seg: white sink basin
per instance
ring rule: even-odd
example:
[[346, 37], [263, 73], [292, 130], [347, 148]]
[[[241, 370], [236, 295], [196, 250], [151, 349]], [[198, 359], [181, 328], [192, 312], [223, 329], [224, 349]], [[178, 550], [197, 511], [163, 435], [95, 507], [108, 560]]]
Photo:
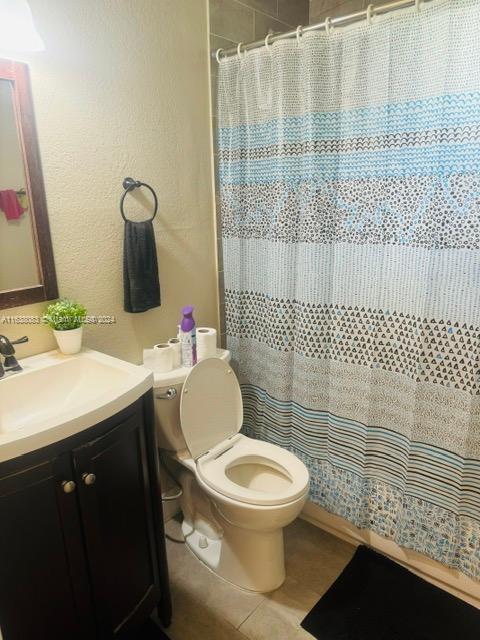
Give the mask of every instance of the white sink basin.
[[143, 367], [137, 366], [92, 350], [84, 349], [80, 354], [66, 357], [55, 351], [24, 359], [20, 363], [24, 371], [0, 380], [0, 462], [29, 452], [75, 434], [113, 415], [135, 401], [153, 385], [153, 375]]

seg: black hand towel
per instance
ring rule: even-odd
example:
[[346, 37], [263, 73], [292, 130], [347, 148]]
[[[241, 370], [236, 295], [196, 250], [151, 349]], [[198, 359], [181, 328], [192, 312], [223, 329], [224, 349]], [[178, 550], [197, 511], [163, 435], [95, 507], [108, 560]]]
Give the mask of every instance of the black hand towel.
[[124, 249], [124, 310], [131, 313], [143, 312], [149, 309], [160, 306], [161, 302], [156, 248], [154, 232], [152, 221], [135, 222], [127, 220], [125, 224]]

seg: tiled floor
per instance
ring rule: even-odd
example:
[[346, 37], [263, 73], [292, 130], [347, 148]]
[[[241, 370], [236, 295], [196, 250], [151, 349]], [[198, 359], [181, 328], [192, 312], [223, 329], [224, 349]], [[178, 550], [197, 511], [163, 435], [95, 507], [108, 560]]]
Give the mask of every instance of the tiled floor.
[[[257, 595], [240, 590], [217, 577], [195, 558], [185, 544], [177, 544], [167, 540], [167, 544], [174, 615], [172, 625], [167, 631], [171, 640], [295, 640], [311, 640], [312, 636], [299, 627], [301, 620], [329, 587], [354, 554], [354, 547], [328, 534], [306, 522], [299, 519], [286, 529], [285, 536], [287, 578], [281, 588], [269, 594]], [[178, 521], [172, 520], [165, 526], [170, 536], [181, 539]]]

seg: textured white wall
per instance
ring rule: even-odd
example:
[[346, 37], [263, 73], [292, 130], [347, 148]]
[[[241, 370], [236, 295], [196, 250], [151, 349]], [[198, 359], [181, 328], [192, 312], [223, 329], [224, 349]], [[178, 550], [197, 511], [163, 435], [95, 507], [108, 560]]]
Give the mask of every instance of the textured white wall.
[[[91, 314], [114, 314], [118, 322], [112, 327], [88, 327], [85, 337], [87, 345], [135, 362], [140, 361], [142, 349], [175, 334], [182, 304], [194, 303], [199, 323], [216, 327], [218, 318], [215, 240], [212, 190], [209, 106], [207, 1], [199, 0], [29, 0], [37, 25], [48, 51], [22, 58], [29, 63], [60, 294], [83, 301]], [[123, 225], [118, 208], [122, 180], [127, 174], [155, 186], [159, 199], [159, 212], [155, 223], [163, 304], [159, 309], [136, 315], [123, 313], [122, 262]], [[45, 327], [7, 327], [0, 330], [12, 336], [27, 333], [32, 342], [18, 351], [22, 356], [55, 347], [50, 333]], [[0, 312], [8, 314], [40, 312], [42, 304]]]

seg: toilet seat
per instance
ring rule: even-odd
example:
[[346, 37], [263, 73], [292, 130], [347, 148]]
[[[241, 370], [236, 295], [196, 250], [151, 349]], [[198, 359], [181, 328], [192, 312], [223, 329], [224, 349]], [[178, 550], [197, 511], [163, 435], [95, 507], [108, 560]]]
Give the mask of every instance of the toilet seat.
[[304, 464], [293, 454], [273, 444], [251, 439], [239, 434], [228, 439], [198, 459], [196, 465], [197, 475], [206, 485], [218, 493], [240, 502], [255, 505], [280, 505], [294, 501], [306, 493], [309, 483], [309, 474]]
[[228, 364], [216, 358], [202, 360], [193, 368], [187, 377], [183, 386], [180, 404], [181, 427], [188, 449], [195, 463], [195, 471], [200, 481], [215, 492], [238, 502], [254, 505], [280, 505], [292, 502], [307, 493], [309, 482], [309, 474], [304, 464], [293, 454], [273, 444], [252, 439], [238, 433], [243, 423], [243, 407], [240, 386], [234, 372]]
[[181, 428], [188, 448], [193, 459], [197, 459], [211, 449], [228, 438], [238, 433], [242, 425], [243, 419], [243, 407], [240, 386], [233, 370], [227, 363], [217, 358], [210, 358], [201, 361], [189, 372], [182, 389], [180, 404], [180, 416]]

